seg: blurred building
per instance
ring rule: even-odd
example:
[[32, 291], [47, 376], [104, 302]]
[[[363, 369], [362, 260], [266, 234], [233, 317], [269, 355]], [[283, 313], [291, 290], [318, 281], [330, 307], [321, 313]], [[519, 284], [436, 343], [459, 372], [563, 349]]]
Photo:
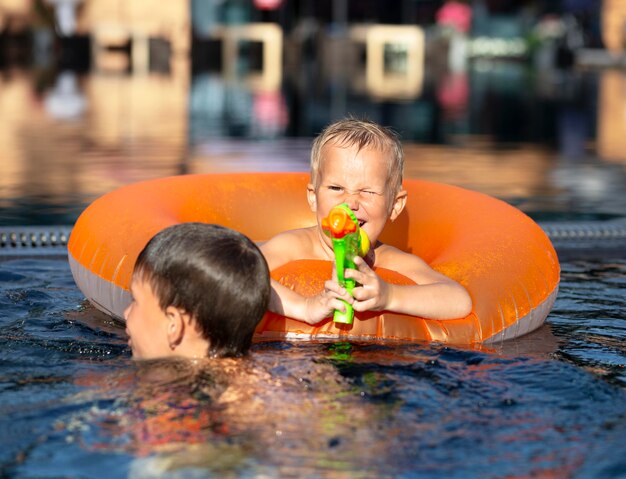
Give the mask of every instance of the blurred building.
[[188, 58], [190, 54], [191, 30], [190, 4], [186, 1], [132, 0], [87, 0], [77, 12], [76, 30], [78, 34], [89, 35], [91, 39], [94, 67], [99, 68], [124, 68], [129, 67], [136, 72], [144, 72], [150, 69], [166, 69], [170, 67], [169, 62]]
[[33, 4], [32, 0], [0, 0], [0, 32], [17, 32], [28, 28], [32, 22], [33, 14]]
[[622, 0], [603, 0], [602, 13], [602, 37], [606, 48], [613, 52], [623, 53], [626, 43], [626, 1]]

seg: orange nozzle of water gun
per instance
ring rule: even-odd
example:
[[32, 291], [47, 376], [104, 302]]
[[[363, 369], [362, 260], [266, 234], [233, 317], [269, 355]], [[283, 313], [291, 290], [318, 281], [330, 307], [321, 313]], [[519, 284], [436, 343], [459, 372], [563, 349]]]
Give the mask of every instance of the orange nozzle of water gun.
[[338, 207], [334, 207], [329, 213], [327, 217], [322, 219], [322, 229], [329, 232], [333, 238], [341, 238], [350, 233], [354, 233], [357, 229], [357, 225], [353, 220], [348, 212], [344, 208]]

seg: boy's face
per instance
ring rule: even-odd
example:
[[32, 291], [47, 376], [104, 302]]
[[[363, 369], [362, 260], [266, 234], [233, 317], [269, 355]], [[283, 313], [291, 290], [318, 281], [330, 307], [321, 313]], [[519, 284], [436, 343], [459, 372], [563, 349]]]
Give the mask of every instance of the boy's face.
[[124, 313], [126, 321], [126, 331], [129, 336], [129, 345], [134, 359], [151, 359], [171, 355], [167, 334], [168, 322], [165, 312], [160, 308], [158, 299], [154, 294], [150, 285], [147, 281], [133, 276], [130, 288], [133, 300]]
[[383, 152], [375, 149], [358, 149], [354, 146], [348, 147], [340, 147], [330, 144], [323, 147], [317, 188], [310, 184], [308, 188], [308, 199], [312, 210], [316, 213], [318, 225], [335, 205], [345, 202], [352, 209], [360, 224], [374, 244], [381, 233], [388, 219], [395, 219], [404, 206], [404, 201], [399, 201], [398, 197], [404, 198], [404, 191], [391, 198], [388, 187], [388, 178], [387, 161]]

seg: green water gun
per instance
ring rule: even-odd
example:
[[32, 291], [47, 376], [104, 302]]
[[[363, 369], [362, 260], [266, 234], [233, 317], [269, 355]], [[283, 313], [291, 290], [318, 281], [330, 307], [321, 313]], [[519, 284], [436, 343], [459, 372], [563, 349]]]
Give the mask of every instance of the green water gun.
[[[370, 249], [370, 241], [364, 230], [360, 228], [358, 220], [347, 204], [343, 203], [332, 208], [327, 217], [322, 219], [322, 229], [332, 240], [338, 283], [351, 294], [356, 282], [350, 278], [346, 279], [344, 275], [346, 268], [357, 269], [353, 259], [358, 255], [364, 257]], [[345, 313], [335, 309], [333, 320], [337, 323], [352, 324], [354, 313], [352, 305], [345, 302]]]

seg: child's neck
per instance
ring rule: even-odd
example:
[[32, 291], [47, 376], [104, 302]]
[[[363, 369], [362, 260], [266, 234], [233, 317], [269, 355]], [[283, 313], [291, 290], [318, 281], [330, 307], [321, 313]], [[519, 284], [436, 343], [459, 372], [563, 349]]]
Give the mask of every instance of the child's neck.
[[173, 355], [185, 357], [191, 359], [203, 359], [207, 358], [209, 347], [209, 342], [205, 339], [199, 336], [193, 335], [186, 335], [180, 343], [175, 348], [172, 352]]
[[334, 252], [331, 245], [327, 244], [325, 235], [320, 228], [316, 228], [316, 237], [317, 241], [315, 242], [317, 246], [315, 249], [315, 255], [316, 259], [326, 260], [331, 261], [335, 260]]

